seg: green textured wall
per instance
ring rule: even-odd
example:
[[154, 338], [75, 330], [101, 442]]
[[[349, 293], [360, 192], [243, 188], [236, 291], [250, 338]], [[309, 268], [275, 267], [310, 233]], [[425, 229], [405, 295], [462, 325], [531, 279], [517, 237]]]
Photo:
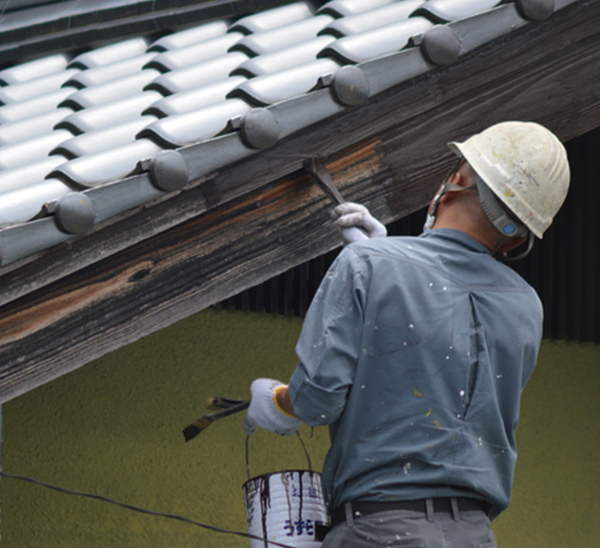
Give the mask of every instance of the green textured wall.
[[597, 548], [600, 544], [600, 467], [597, 462], [600, 451], [600, 345], [569, 343], [562, 341], [544, 341], [536, 369], [523, 394], [520, 424], [517, 433], [519, 455], [517, 464], [512, 504], [509, 509], [496, 520], [494, 526], [500, 548]]
[[[204, 399], [213, 394], [247, 398], [249, 383], [258, 376], [288, 377], [295, 364], [294, 345], [302, 324], [298, 319], [208, 309], [199, 314], [106, 357], [4, 405], [2, 465], [5, 472], [27, 475], [71, 489], [100, 494], [137, 506], [177, 514], [223, 528], [246, 531], [242, 492], [246, 471], [242, 415], [223, 419], [186, 445], [180, 430], [204, 412]], [[600, 448], [597, 433], [600, 405], [598, 397], [600, 346], [545, 341], [538, 369], [524, 395], [521, 423], [518, 434], [520, 454], [512, 507], [494, 523], [501, 548], [577, 546], [583, 548], [597, 547], [600, 536], [597, 453]], [[11, 479], [0, 480], [2, 548], [185, 547], [248, 547], [247, 539], [210, 532], [185, 523], [139, 514], [102, 502], [70, 496]], [[260, 431], [251, 437], [251, 474], [305, 466], [305, 456], [296, 437], [282, 438]], [[326, 429], [301, 429], [316, 468], [320, 467], [327, 445]]]

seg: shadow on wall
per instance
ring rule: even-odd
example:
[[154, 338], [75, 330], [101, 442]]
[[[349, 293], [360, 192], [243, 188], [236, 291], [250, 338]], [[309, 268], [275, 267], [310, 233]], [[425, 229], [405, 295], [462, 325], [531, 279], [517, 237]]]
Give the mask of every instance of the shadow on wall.
[[[215, 423], [188, 444], [184, 443], [181, 430], [204, 412], [205, 398], [216, 395], [247, 399], [250, 382], [259, 375], [287, 380], [297, 362], [293, 351], [302, 323], [298, 318], [210, 309], [92, 363], [4, 405], [3, 469], [10, 473], [27, 475], [67, 488], [99, 494], [133, 505], [178, 515], [219, 527], [247, 532], [242, 487], [247, 478], [242, 413]], [[539, 365], [524, 395], [521, 424], [518, 431], [520, 455], [512, 507], [493, 524], [501, 548], [529, 546], [593, 548], [600, 536], [599, 514], [598, 473], [595, 456], [600, 448], [595, 429], [599, 419], [598, 382], [599, 346], [545, 341]], [[138, 514], [106, 503], [62, 494], [15, 480], [3, 479], [0, 483], [2, 510], [2, 546], [6, 548], [135, 547], [248, 547], [248, 539], [211, 532], [181, 522]], [[250, 438], [251, 475], [307, 466], [304, 452], [296, 437], [282, 438], [259, 430]], [[327, 429], [302, 427], [301, 431], [316, 470], [320, 470], [328, 444]]]

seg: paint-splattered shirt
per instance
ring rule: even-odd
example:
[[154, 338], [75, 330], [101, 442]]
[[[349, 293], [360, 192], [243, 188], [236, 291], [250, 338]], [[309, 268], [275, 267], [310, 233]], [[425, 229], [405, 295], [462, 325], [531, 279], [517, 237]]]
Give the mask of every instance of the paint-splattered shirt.
[[330, 425], [331, 447], [323, 468], [323, 482], [329, 506], [334, 509], [351, 500], [391, 501], [453, 496], [470, 496], [489, 502], [493, 518], [509, 505], [516, 454], [515, 435], [521, 393], [535, 366], [542, 334], [542, 307], [536, 292], [513, 270], [492, 258], [488, 249], [461, 231], [437, 228], [418, 237], [389, 237], [360, 242], [344, 249], [327, 273], [311, 305], [296, 349], [300, 362], [290, 380], [290, 393], [296, 414], [310, 425]]

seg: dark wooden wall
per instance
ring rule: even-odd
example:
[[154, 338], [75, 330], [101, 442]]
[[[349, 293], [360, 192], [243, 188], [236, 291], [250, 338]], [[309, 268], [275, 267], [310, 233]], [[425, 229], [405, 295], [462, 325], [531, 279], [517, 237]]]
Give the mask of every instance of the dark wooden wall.
[[[600, 127], [566, 143], [573, 178], [566, 202], [542, 241], [537, 241], [528, 257], [511, 265], [536, 288], [545, 306], [545, 338], [600, 343]], [[337, 250], [296, 267], [253, 288], [247, 290], [217, 305], [222, 308], [303, 316], [325, 272], [339, 251]], [[425, 208], [389, 225], [388, 230], [391, 235], [416, 235], [421, 233], [425, 215]]]

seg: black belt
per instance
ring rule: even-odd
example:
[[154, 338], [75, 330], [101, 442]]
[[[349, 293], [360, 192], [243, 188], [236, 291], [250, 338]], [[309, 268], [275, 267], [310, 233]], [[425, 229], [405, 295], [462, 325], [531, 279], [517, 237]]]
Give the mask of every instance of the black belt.
[[[351, 503], [352, 515], [354, 519], [376, 513], [393, 510], [407, 510], [416, 512], [427, 513], [427, 502], [425, 498], [420, 500], [384, 502], [368, 501], [355, 501]], [[472, 498], [456, 497], [457, 508], [459, 512], [473, 511], [476, 510], [487, 512], [489, 505], [482, 501]], [[452, 498], [432, 498], [434, 513], [453, 513], [451, 499]], [[344, 506], [335, 509], [331, 513], [331, 527], [346, 521], [346, 511]]]

